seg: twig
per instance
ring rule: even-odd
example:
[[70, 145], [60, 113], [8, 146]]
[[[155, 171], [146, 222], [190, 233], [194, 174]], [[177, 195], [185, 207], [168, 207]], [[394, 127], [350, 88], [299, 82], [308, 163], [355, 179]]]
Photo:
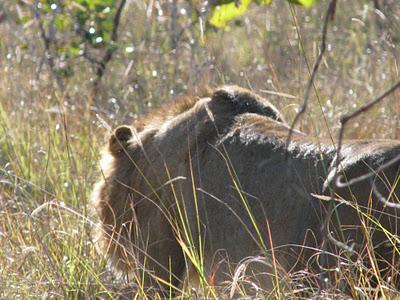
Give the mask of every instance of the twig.
[[372, 1], [374, 2], [374, 7], [375, 9], [380, 10], [381, 8], [380, 4], [378, 0], [376, 0]]
[[329, 20], [333, 20], [335, 13], [337, 0], [331, 0], [328, 7], [324, 21], [322, 32], [322, 36], [320, 48], [320, 52], [314, 64], [310, 78], [307, 85], [302, 105], [297, 113], [291, 126], [289, 132], [286, 142], [286, 148], [287, 150], [290, 143], [294, 128], [300, 118], [305, 112], [307, 108], [310, 94], [314, 81], [325, 51], [326, 49], [326, 40], [328, 24]]
[[177, 0], [172, 0], [171, 17], [171, 22], [170, 26], [171, 34], [171, 42], [172, 46], [171, 47], [173, 50], [177, 48], [178, 38], [179, 32], [177, 29], [178, 8], [177, 4]]
[[175, 91], [177, 88], [178, 75], [179, 67], [179, 49], [178, 44], [180, 37], [180, 36], [183, 32], [183, 29], [180, 33], [177, 26], [178, 10], [178, 5], [177, 0], [172, 0], [171, 22], [170, 28], [171, 32], [171, 46], [173, 53], [174, 66], [173, 73], [173, 90]]
[[379, 201], [383, 203], [385, 206], [397, 209], [400, 209], [400, 204], [398, 203], [390, 202], [389, 199], [391, 198], [386, 198], [379, 192], [377, 187], [374, 181], [371, 179], [372, 186], [372, 190], [375, 195]]
[[[376, 98], [370, 102], [361, 107], [355, 111], [344, 115], [340, 117], [339, 123], [340, 121], [340, 127], [338, 137], [338, 143], [336, 155], [336, 159], [335, 174], [332, 182], [336, 183], [338, 176], [338, 172], [340, 164], [340, 157], [343, 141], [344, 132], [347, 122], [361, 114], [369, 110], [384, 99], [389, 95], [393, 93], [396, 89], [400, 87], [400, 80], [399, 80], [381, 95]], [[397, 160], [396, 158], [391, 161], [391, 163], [385, 164], [385, 168], [386, 168], [395, 163]], [[332, 188], [332, 197], [337, 187], [335, 183]]]
[[96, 75], [96, 79], [94, 80], [93, 87], [93, 91], [94, 95], [97, 95], [98, 90], [100, 82], [105, 72], [107, 65], [111, 59], [116, 49], [115, 44], [118, 39], [118, 30], [120, 22], [122, 11], [126, 3], [126, 0], [121, 0], [117, 8], [113, 21], [113, 26], [110, 38], [110, 41], [106, 51], [103, 57], [100, 61], [96, 61], [97, 66], [95, 70]]
[[[338, 140], [336, 154], [336, 159], [335, 172], [332, 180], [333, 184], [329, 186], [330, 190], [330, 198], [326, 215], [322, 227], [322, 238], [321, 251], [326, 254], [327, 242], [329, 240], [335, 245], [347, 251], [347, 247], [344, 247], [342, 242], [335, 239], [329, 232], [329, 223], [334, 210], [334, 203], [336, 191], [340, 186], [336, 184], [339, 178], [339, 170], [341, 158], [341, 152], [345, 127], [348, 121], [369, 110], [384, 99], [398, 88], [400, 87], [400, 80], [381, 95], [355, 111], [344, 115], [340, 119], [340, 128], [338, 136]], [[397, 162], [399, 158], [396, 157], [374, 171], [381, 171]], [[379, 196], [381, 196], [374, 185], [372, 185], [374, 194], [378, 196], [378, 200], [387, 204], [388, 202], [384, 197], [380, 198]], [[363, 175], [353, 180], [352, 184], [371, 176]], [[322, 276], [320, 285], [324, 282]]]
[[[88, 50], [87, 43], [83, 43], [83, 50], [81, 56], [87, 60], [93, 65], [96, 65], [101, 66], [101, 62], [99, 60], [92, 56]], [[82, 25], [78, 23], [78, 25], [75, 29], [75, 33], [80, 36], [83, 37], [86, 35], [86, 31], [83, 29]], [[71, 14], [69, 14], [71, 18], [73, 18], [75, 17]]]
[[400, 160], [400, 155], [397, 155], [392, 159], [378, 167], [378, 168], [367, 173], [351, 179], [350, 180], [342, 181], [343, 175], [338, 175], [338, 176], [335, 183], [337, 188], [345, 188], [362, 181], [377, 175], [380, 172], [384, 170], [395, 163]]
[[[52, 76], [55, 80], [57, 85], [63, 94], [64, 90], [64, 85], [60, 77], [57, 73], [55, 69], [55, 64], [54, 59], [51, 48], [52, 40], [51, 36], [54, 36], [54, 32], [49, 36], [46, 34], [39, 10], [39, 2], [40, 1], [36, 0], [33, 8], [31, 8], [35, 19], [38, 22], [39, 32], [45, 48], [45, 58], [49, 68]], [[50, 28], [54, 27], [55, 15], [53, 15], [52, 21], [49, 27]]]
[[91, 63], [91, 64], [96, 65], [99, 67], [104, 67], [102, 63], [98, 60], [90, 55], [90, 54], [87, 50], [87, 48], [85, 44], [84, 49], [82, 54], [82, 58], [83, 57]]

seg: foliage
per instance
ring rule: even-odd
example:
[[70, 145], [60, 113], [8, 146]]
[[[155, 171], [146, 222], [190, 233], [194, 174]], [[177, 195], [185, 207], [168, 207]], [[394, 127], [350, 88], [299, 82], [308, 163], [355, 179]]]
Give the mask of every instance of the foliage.
[[[259, 5], [266, 5], [271, 4], [272, 0], [222, 0], [216, 1], [214, 6], [212, 9], [212, 14], [209, 23], [214, 26], [218, 28], [226, 28], [227, 23], [244, 14], [247, 10], [250, 4], [254, 2]], [[314, 4], [315, 0], [287, 0], [288, 2], [301, 5], [306, 7], [310, 7]]]
[[81, 56], [88, 56], [91, 51], [105, 49], [115, 46], [111, 40], [113, 28], [113, 20], [116, 10], [118, 0], [66, 0], [62, 1], [50, 0], [41, 0], [32, 8], [33, 14], [25, 16], [22, 20], [25, 23], [30, 22], [33, 18], [37, 18], [42, 24], [44, 34], [51, 45], [51, 49], [54, 56], [58, 58], [60, 62], [57, 66], [58, 74], [62, 76], [71, 76], [73, 72], [71, 60]]

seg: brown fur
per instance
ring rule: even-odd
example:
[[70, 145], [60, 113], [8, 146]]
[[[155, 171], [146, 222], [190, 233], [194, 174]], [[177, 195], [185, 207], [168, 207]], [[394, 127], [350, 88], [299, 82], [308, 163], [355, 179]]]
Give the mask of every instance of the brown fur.
[[[320, 227], [325, 205], [310, 194], [327, 194], [334, 172], [335, 149], [331, 145], [319, 143], [296, 131], [286, 153], [284, 147], [288, 126], [276, 108], [263, 98], [248, 91], [234, 86], [228, 86], [215, 91], [210, 98], [190, 99], [143, 122], [138, 133], [128, 126], [118, 127], [111, 137], [102, 167], [104, 178], [96, 185], [93, 196], [102, 226], [101, 234], [102, 248], [116, 269], [134, 273], [146, 269], [146, 287], [157, 287], [153, 274], [168, 282], [172, 275], [171, 283], [178, 287], [193, 270], [183, 253], [178, 240], [204, 250], [204, 267], [208, 278], [214, 278], [217, 285], [230, 278], [234, 266], [247, 256], [263, 254], [263, 243], [268, 250], [271, 246], [278, 247], [276, 255], [283, 268], [288, 270], [295, 266], [303, 266], [312, 253], [304, 251], [300, 245], [318, 247], [321, 241]], [[343, 148], [340, 171], [349, 179], [359, 176], [400, 154], [400, 141], [348, 141]], [[396, 217], [398, 212], [383, 205], [371, 196], [370, 181], [364, 181], [347, 188], [338, 189], [338, 196], [358, 204], [366, 211], [374, 209], [372, 213], [392, 233], [398, 234], [400, 223]], [[337, 207], [336, 212], [343, 226], [347, 226], [343, 237], [334, 233], [335, 237], [350, 240], [362, 249], [365, 237], [360, 227], [360, 218], [354, 209], [342, 204]], [[394, 184], [399, 172], [399, 162], [373, 177], [382, 193], [387, 195], [388, 183]], [[381, 268], [394, 256], [384, 244], [386, 236], [377, 230], [373, 237]], [[263, 287], [270, 285], [270, 276], [265, 275], [270, 269], [255, 264], [253, 271], [263, 273], [256, 276]], [[192, 234], [191, 243], [183, 232], [180, 211], [184, 208], [187, 214], [184, 219]], [[249, 210], [256, 221], [256, 227], [249, 215]], [[394, 193], [398, 197], [400, 193], [398, 186]], [[334, 229], [343, 228], [335, 224]], [[299, 264], [299, 253], [303, 259]]]

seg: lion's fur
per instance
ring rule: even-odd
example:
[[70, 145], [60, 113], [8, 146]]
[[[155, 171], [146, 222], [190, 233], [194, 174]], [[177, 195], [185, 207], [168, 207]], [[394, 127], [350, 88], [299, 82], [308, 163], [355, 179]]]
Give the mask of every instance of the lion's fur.
[[[202, 244], [206, 274], [215, 277], [216, 285], [229, 278], [232, 267], [246, 257], [263, 254], [261, 250], [263, 243], [266, 248], [286, 246], [276, 253], [279, 262], [286, 271], [298, 263], [299, 254], [303, 253], [301, 266], [309, 256], [300, 245], [319, 247], [321, 240], [321, 226], [325, 205], [311, 195], [328, 194], [335, 167], [335, 147], [328, 143], [322, 143], [296, 131], [286, 152], [285, 143], [289, 128], [278, 110], [267, 101], [249, 91], [233, 86], [218, 89], [209, 97], [187, 100], [140, 122], [139, 132], [128, 126], [118, 127], [111, 137], [102, 165], [103, 178], [96, 186], [92, 196], [100, 218], [102, 248], [115, 268], [132, 272], [146, 268], [148, 272], [168, 281], [172, 273], [172, 284], [178, 286], [188, 274], [189, 265], [177, 240], [189, 244], [188, 238], [198, 249]], [[344, 144], [341, 159], [341, 171], [350, 179], [369, 172], [400, 153], [400, 141], [350, 141]], [[393, 233], [398, 234], [400, 223], [395, 217], [389, 217], [381, 212], [397, 216], [398, 211], [386, 207], [371, 197], [371, 186], [368, 180], [347, 188], [338, 189], [338, 196], [368, 208]], [[337, 212], [343, 224], [360, 226], [360, 221], [355, 210], [345, 205], [339, 205]], [[398, 162], [384, 170], [386, 180], [393, 185], [400, 167]], [[346, 229], [344, 237], [362, 245], [363, 241], [362, 230], [350, 230]], [[192, 233], [191, 239], [183, 234], [181, 212], [185, 210], [184, 220]], [[374, 177], [379, 190], [387, 195], [388, 183]], [[377, 231], [373, 236], [377, 245], [385, 240], [385, 236]], [[388, 260], [385, 250], [376, 254]], [[149, 286], [155, 283], [150, 275], [146, 281]], [[269, 282], [268, 276], [260, 275], [261, 281]], [[398, 186], [394, 193], [398, 197], [400, 193]], [[249, 211], [257, 223], [255, 227]]]

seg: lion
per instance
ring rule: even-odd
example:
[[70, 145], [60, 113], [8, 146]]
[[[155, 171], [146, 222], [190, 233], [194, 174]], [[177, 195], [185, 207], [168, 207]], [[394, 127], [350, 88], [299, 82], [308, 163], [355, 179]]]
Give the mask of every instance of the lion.
[[[400, 194], [399, 182], [400, 162], [400, 140], [356, 140], [344, 142], [338, 164], [335, 146], [331, 143], [314, 140], [296, 129], [287, 148], [286, 141], [290, 127], [276, 107], [260, 96], [248, 90], [234, 86], [225, 86], [215, 90], [209, 97], [185, 99], [169, 108], [163, 108], [136, 127], [121, 125], [111, 134], [102, 159], [102, 179], [96, 184], [92, 196], [101, 223], [100, 238], [102, 251], [116, 270], [129, 273], [147, 289], [164, 293], [172, 289], [178, 291], [186, 284], [199, 284], [202, 280], [214, 287], [223, 286], [241, 276], [239, 267], [244, 262], [248, 269], [242, 276], [251, 275], [261, 289], [271, 289], [278, 272], [287, 272], [308, 266], [325, 240], [322, 228], [331, 204], [334, 209], [330, 218], [329, 237], [339, 240], [324, 247], [327, 252], [340, 253], [339, 245], [349, 245], [347, 251], [365, 254], [367, 244], [374, 249], [373, 257], [379, 268], [395, 276], [399, 259], [395, 250], [400, 228], [397, 205]], [[335, 190], [334, 200], [328, 197], [333, 186]], [[336, 182], [336, 170], [340, 176]]]

